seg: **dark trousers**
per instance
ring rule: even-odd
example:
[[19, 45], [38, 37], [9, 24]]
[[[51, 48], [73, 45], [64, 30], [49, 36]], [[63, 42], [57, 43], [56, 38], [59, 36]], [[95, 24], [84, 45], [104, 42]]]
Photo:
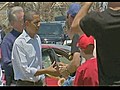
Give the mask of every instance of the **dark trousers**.
[[37, 81], [39, 82], [35, 82], [27, 81], [17, 80], [16, 85], [17, 86], [42, 86], [43, 84], [41, 80]]
[[10, 86], [12, 82], [13, 78], [10, 76], [5, 75], [6, 81], [6, 85]]
[[5, 71], [4, 74], [5, 72], [6, 85], [9, 86], [16, 81], [14, 79], [14, 74], [13, 70], [12, 63], [8, 63], [10, 64], [5, 64], [2, 66]]
[[12, 76], [9, 76], [5, 75], [6, 83], [7, 86], [11, 86], [12, 84], [16, 84], [16, 80], [14, 80]]

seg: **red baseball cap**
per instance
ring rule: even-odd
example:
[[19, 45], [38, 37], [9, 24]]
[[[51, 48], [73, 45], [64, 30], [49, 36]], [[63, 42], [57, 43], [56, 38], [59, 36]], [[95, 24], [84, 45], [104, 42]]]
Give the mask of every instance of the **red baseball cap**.
[[77, 46], [81, 48], [82, 49], [86, 49], [88, 45], [93, 44], [94, 46], [94, 40], [93, 36], [91, 36], [87, 37], [86, 34], [82, 34], [84, 35], [81, 35], [77, 43]]

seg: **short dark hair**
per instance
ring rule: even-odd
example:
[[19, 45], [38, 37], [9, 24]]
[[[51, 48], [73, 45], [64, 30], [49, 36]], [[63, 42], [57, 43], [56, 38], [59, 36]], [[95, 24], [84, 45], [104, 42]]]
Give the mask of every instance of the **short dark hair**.
[[31, 11], [25, 11], [24, 20], [24, 22], [28, 20], [28, 21], [32, 21], [33, 19], [33, 15], [37, 15], [38, 13], [35, 11], [33, 10], [29, 10]]

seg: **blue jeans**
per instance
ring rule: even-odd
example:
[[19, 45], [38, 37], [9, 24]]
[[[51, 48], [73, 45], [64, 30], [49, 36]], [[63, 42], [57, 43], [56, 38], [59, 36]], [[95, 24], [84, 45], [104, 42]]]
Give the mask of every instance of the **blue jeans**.
[[76, 76], [71, 77], [73, 76], [68, 76], [68, 77], [64, 82], [62, 86], [72, 86], [73, 81], [75, 77]]

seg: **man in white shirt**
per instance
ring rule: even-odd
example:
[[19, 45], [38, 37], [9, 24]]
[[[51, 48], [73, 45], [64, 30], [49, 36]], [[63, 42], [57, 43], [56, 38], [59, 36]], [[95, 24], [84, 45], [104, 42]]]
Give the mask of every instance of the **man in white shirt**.
[[43, 69], [42, 68], [42, 55], [41, 48], [42, 50], [41, 44], [41, 40], [39, 36], [37, 35], [39, 24], [40, 26], [40, 19], [39, 14], [35, 13], [37, 12], [31, 11], [27, 11], [29, 12], [25, 12], [25, 30], [23, 30], [23, 33], [16, 39], [14, 44], [13, 47], [12, 56], [12, 60], [14, 72], [14, 77], [16, 81], [17, 79], [17, 84], [18, 86], [23, 85], [21, 86], [26, 85], [24, 86], [29, 85], [40, 85], [39, 81], [41, 76], [42, 77], [45, 74], [49, 74], [55, 76], [59, 76], [59, 72], [57, 68], [56, 70], [56, 67], [53, 67], [55, 63], [55, 61], [50, 67]]

